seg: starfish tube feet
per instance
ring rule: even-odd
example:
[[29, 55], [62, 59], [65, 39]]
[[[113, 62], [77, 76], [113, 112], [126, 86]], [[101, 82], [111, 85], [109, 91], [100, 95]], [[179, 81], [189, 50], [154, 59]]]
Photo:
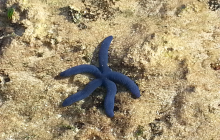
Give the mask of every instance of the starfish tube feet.
[[93, 74], [96, 78], [97, 76], [97, 78], [101, 76], [101, 73], [98, 68], [92, 65], [83, 64], [83, 65], [76, 66], [68, 69], [60, 73], [60, 76], [63, 77], [67, 77], [78, 74], [83, 73], [88, 73]]
[[92, 81], [84, 88], [84, 89], [72, 95], [65, 99], [62, 105], [62, 106], [66, 107], [64, 106], [68, 106], [74, 103], [87, 97], [98, 87], [101, 86], [102, 82], [102, 80], [100, 79], [96, 79]]
[[116, 72], [111, 72], [107, 74], [106, 77], [110, 80], [116, 83], [124, 85], [132, 94], [133, 96], [134, 94], [135, 98], [139, 98], [140, 96], [140, 91], [137, 85], [128, 77], [120, 73]]
[[105, 111], [108, 117], [113, 117], [114, 115], [114, 103], [115, 97], [117, 90], [115, 83], [107, 79], [105, 79], [104, 82], [104, 86], [106, 87], [107, 91], [107, 93], [105, 97], [104, 104]]

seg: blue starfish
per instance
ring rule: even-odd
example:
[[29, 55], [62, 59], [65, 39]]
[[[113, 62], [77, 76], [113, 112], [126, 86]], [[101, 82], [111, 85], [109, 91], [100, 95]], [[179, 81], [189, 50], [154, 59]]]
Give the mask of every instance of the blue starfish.
[[101, 47], [99, 53], [99, 68], [93, 65], [88, 65], [86, 64], [73, 67], [64, 71], [60, 73], [59, 77], [67, 77], [78, 74], [83, 73], [89, 73], [94, 75], [97, 79], [94, 80], [87, 84], [85, 88], [82, 90], [72, 95], [65, 99], [62, 105], [63, 107], [68, 106], [72, 104], [89, 96], [94, 90], [100, 86], [104, 86], [107, 90], [107, 93], [104, 100], [104, 105], [105, 111], [108, 117], [113, 117], [114, 115], [114, 101], [117, 89], [116, 90], [116, 85], [115, 83], [121, 84], [127, 87], [136, 98], [140, 97], [140, 92], [138, 86], [128, 77], [120, 73], [111, 71], [107, 64], [108, 62], [108, 49], [113, 38], [114, 37], [110, 36], [106, 38], [105, 38], [101, 45]]

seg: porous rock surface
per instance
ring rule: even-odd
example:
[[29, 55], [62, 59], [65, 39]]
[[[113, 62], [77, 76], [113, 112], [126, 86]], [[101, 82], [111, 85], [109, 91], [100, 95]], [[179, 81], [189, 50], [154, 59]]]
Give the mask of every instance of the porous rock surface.
[[[31, 0], [0, 0], [0, 135], [0, 140], [70, 140], [74, 139], [85, 140], [180, 140], [202, 140], [218, 140], [220, 135], [220, 35], [219, 2], [214, 0], [172, 0], [168, 1], [159, 0], [65, 0], [41, 0], [37, 1]], [[109, 65], [112, 70], [120, 72], [128, 76], [137, 83], [141, 92], [141, 98], [133, 99], [130, 93], [123, 86], [118, 86], [118, 92], [115, 99], [115, 118], [108, 118], [105, 114], [103, 108], [104, 88], [97, 89], [91, 96], [68, 107], [61, 107], [62, 101], [70, 95], [84, 88], [85, 85], [94, 78], [89, 75], [78, 75], [65, 79], [59, 80], [55, 78], [60, 72], [68, 68], [82, 64], [92, 64], [98, 66], [97, 58], [99, 45], [103, 39], [111, 34], [114, 38], [109, 50]], [[14, 8], [14, 13], [11, 20], [6, 16], [8, 8]]]

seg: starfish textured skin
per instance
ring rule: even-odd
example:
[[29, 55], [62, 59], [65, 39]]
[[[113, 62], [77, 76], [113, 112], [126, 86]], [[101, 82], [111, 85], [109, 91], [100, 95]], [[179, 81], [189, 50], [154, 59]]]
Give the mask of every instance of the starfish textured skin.
[[108, 49], [113, 38], [114, 37], [110, 36], [106, 38], [105, 38], [102, 43], [99, 52], [99, 68], [93, 65], [84, 64], [70, 68], [60, 73], [59, 77], [67, 77], [78, 74], [83, 73], [89, 73], [95, 76], [97, 78], [92, 81], [86, 85], [86, 87], [82, 90], [76, 93], [71, 95], [67, 98], [63, 102], [62, 106], [69, 106], [74, 103], [87, 97], [97, 88], [100, 86], [104, 86], [107, 90], [107, 92], [104, 101], [104, 108], [106, 113], [108, 117], [113, 117], [114, 115], [114, 101], [117, 90], [115, 82], [116, 83], [117, 83], [125, 86], [132, 94], [135, 98], [139, 98], [140, 96], [140, 92], [138, 86], [128, 77], [122, 74], [117, 72], [113, 72], [107, 65], [108, 61]]

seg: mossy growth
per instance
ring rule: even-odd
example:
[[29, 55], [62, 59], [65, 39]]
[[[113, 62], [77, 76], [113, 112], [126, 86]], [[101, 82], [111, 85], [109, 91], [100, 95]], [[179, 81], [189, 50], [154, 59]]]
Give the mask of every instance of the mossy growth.
[[62, 125], [61, 128], [67, 130], [75, 130], [75, 127], [70, 125]]
[[142, 136], [143, 136], [144, 127], [140, 125], [138, 125], [137, 130], [136, 130], [134, 135], [135, 137]]
[[12, 20], [12, 17], [14, 13], [14, 8], [9, 8], [7, 12], [7, 16], [9, 20]]

